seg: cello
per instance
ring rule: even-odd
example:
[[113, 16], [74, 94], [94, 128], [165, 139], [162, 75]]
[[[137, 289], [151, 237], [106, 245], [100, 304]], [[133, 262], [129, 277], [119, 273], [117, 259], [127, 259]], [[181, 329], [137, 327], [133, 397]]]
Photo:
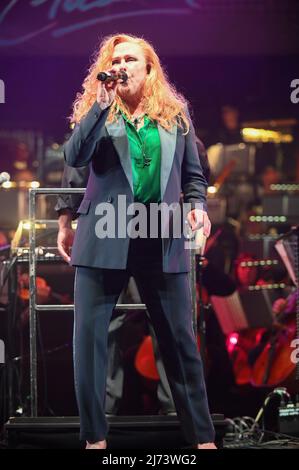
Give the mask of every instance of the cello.
[[289, 306], [290, 311], [283, 310], [278, 315], [271, 330], [268, 330], [265, 344], [260, 354], [254, 364], [252, 369], [251, 384], [257, 387], [269, 387], [286, 386], [291, 393], [298, 393], [299, 389], [299, 383], [295, 380], [296, 372], [296, 362], [292, 360], [292, 354], [294, 350], [293, 341], [296, 337], [296, 313], [294, 308], [298, 300], [298, 290], [297, 290], [289, 296], [286, 302], [285, 307]]

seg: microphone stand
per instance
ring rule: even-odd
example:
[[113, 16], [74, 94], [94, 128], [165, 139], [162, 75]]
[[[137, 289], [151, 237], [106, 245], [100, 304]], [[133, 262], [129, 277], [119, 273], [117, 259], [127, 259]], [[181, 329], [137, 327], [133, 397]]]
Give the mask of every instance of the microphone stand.
[[193, 288], [193, 325], [196, 336], [199, 336], [200, 344], [200, 353], [202, 361], [204, 374], [206, 375], [207, 364], [206, 361], [206, 333], [205, 310], [206, 308], [203, 302], [202, 278], [202, 274], [205, 258], [203, 254], [205, 250], [206, 238], [203, 234], [202, 228], [194, 233], [192, 236], [193, 250], [191, 256], [191, 280]]
[[202, 278], [203, 270], [203, 266], [205, 258], [202, 254], [196, 254], [196, 284], [198, 287], [197, 317], [197, 327], [199, 335], [200, 345], [200, 353], [202, 360], [204, 375], [206, 375], [207, 368], [206, 345], [206, 327], [205, 310], [206, 308], [203, 301]]

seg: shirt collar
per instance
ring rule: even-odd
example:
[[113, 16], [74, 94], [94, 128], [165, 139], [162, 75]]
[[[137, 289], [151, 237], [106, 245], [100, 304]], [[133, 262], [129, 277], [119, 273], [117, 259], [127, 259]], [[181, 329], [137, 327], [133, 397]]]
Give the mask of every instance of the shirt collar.
[[[121, 116], [122, 116], [126, 123], [127, 123], [133, 127], [135, 130], [135, 127], [132, 121], [121, 111], [120, 112]], [[154, 123], [153, 122], [150, 118], [149, 118], [147, 114], [145, 114], [144, 117], [144, 125], [143, 127], [147, 126]]]

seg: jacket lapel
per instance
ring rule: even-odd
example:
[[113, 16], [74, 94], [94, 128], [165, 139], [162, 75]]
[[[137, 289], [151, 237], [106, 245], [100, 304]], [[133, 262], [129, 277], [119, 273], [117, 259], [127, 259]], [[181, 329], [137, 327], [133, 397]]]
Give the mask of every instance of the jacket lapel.
[[159, 125], [158, 124], [158, 129], [160, 137], [161, 149], [161, 173], [160, 180], [161, 200], [163, 200], [166, 189], [167, 184], [172, 166], [175, 153], [177, 133], [177, 125], [174, 125], [172, 129], [169, 132]]
[[[129, 143], [126, 132], [125, 124], [123, 118], [120, 116], [114, 123], [106, 123], [106, 128], [108, 133], [112, 138], [115, 148], [119, 155], [120, 161], [129, 183], [133, 194], [134, 194], [133, 183], [132, 167], [130, 155]], [[160, 180], [161, 200], [163, 200], [172, 165], [175, 153], [177, 132], [177, 128], [176, 124], [170, 131], [165, 130], [162, 126], [158, 125], [158, 129], [160, 138], [161, 150], [161, 173]]]
[[133, 185], [133, 181], [132, 168], [130, 154], [129, 143], [126, 132], [125, 124], [123, 119], [120, 115], [117, 120], [112, 123], [106, 123], [106, 128], [108, 133], [111, 137], [116, 150], [119, 156], [122, 167], [130, 185], [133, 194], [134, 194]]

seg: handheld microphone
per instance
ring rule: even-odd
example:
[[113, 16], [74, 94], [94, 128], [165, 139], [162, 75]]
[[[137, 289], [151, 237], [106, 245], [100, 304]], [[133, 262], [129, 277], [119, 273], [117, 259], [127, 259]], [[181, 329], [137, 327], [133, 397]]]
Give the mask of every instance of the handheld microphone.
[[10, 181], [10, 174], [6, 172], [1, 172], [0, 175], [0, 184], [2, 184], [2, 183]]
[[124, 71], [116, 73], [104, 72], [99, 72], [97, 76], [97, 80], [104, 82], [105, 81], [107, 82], [114, 81], [121, 79], [123, 84], [125, 82], [128, 80], [128, 75]]
[[194, 245], [195, 250], [195, 253], [202, 256], [204, 255], [207, 238], [204, 234], [203, 231], [203, 226], [195, 231], [195, 237], [194, 241], [195, 247]]
[[186, 227], [186, 233], [184, 229], [184, 233], [187, 239], [185, 242], [185, 249], [190, 249], [194, 250], [195, 254], [202, 256], [204, 255], [207, 238], [204, 234], [203, 231], [203, 225], [198, 229], [194, 231], [192, 231], [191, 227], [188, 221], [187, 220], [185, 221]]

